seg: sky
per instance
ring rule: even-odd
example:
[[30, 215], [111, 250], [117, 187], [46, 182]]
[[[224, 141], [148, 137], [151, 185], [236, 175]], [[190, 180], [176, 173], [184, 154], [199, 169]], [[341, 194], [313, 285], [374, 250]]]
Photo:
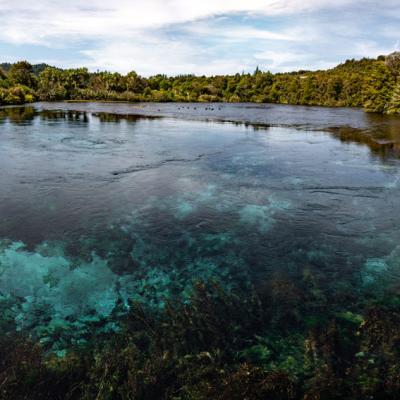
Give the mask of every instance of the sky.
[[0, 0], [0, 62], [13, 62], [24, 59], [34, 63], [44, 62], [56, 66], [67, 68], [86, 66], [92, 71], [101, 70], [116, 71], [124, 73], [134, 70], [145, 77], [161, 73], [169, 75], [188, 74], [205, 75], [230, 74], [244, 71], [251, 72], [258, 66], [262, 71], [283, 72], [304, 69], [322, 69], [332, 67], [350, 58], [374, 57], [400, 49], [400, 0], [169, 0], [20, 0], [13, 2], [9, 0]]

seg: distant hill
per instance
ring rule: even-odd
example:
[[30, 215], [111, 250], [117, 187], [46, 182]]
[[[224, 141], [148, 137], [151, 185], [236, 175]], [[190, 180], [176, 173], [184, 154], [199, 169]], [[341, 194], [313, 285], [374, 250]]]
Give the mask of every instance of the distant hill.
[[[39, 64], [32, 65], [33, 69], [33, 73], [36, 75], [39, 75], [42, 71], [48, 67], [50, 67], [51, 66], [45, 63], [41, 63]], [[12, 64], [13, 63], [1, 63], [0, 65], [0, 69], [2, 69], [6, 72], [11, 68]]]
[[1, 63], [0, 66], [1, 69], [6, 72], [9, 70], [12, 64], [10, 63]]

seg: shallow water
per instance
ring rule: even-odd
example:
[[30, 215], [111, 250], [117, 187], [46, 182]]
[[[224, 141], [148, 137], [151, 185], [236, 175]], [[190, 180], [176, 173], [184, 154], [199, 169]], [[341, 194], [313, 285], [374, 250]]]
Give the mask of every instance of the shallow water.
[[55, 350], [62, 351], [71, 343], [82, 343], [90, 337], [92, 323], [102, 320], [101, 329], [106, 332], [120, 329], [114, 309], [128, 309], [130, 300], [142, 302], [149, 310], [163, 309], [167, 300], [187, 299], [195, 281], [216, 280], [227, 290], [259, 288], [272, 277], [303, 284], [310, 271], [318, 282], [325, 312], [356, 308], [362, 301], [400, 283], [400, 119], [367, 114], [359, 110], [260, 105], [146, 104], [140, 105], [88, 103], [39, 103], [32, 107], [0, 109], [0, 305], [3, 315], [2, 329], [26, 331]]

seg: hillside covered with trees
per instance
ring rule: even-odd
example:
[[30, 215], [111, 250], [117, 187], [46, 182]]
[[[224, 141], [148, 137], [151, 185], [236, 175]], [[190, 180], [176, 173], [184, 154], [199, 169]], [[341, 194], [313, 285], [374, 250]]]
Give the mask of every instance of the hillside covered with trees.
[[400, 113], [400, 51], [386, 56], [380, 56], [376, 59], [349, 60], [332, 69], [316, 71], [302, 71], [274, 74], [257, 70], [252, 74], [221, 75], [212, 77], [188, 75], [169, 77], [165, 75], [158, 75], [147, 78], [142, 77], [133, 71], [125, 75], [108, 72], [89, 72], [86, 68], [72, 69], [61, 69], [41, 64], [33, 66], [24, 60], [13, 64], [1, 64], [0, 73], [0, 105], [22, 104], [39, 100], [44, 101], [75, 100], [118, 101], [138, 102], [143, 101], [170, 102], [248, 102], [357, 107], [363, 107], [366, 111], [393, 114]]

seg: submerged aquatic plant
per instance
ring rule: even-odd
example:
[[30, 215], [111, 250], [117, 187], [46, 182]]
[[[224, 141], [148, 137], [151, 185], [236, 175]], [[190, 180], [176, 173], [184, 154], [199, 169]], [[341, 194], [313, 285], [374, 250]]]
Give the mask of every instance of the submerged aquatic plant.
[[20, 335], [16, 336], [2, 335], [0, 342], [0, 392], [3, 399], [136, 399], [222, 399], [352, 399], [357, 398], [396, 399], [400, 395], [399, 376], [400, 315], [394, 310], [377, 308], [367, 309], [361, 319], [347, 313], [311, 329], [295, 334], [275, 334], [270, 312], [266, 310], [256, 293], [249, 294], [243, 291], [227, 292], [215, 282], [198, 282], [186, 301], [167, 303], [164, 309], [152, 314], [140, 303], [131, 302], [129, 313], [123, 317], [122, 329], [112, 335], [99, 337], [84, 346], [71, 347], [63, 356], [44, 352], [41, 346]]

